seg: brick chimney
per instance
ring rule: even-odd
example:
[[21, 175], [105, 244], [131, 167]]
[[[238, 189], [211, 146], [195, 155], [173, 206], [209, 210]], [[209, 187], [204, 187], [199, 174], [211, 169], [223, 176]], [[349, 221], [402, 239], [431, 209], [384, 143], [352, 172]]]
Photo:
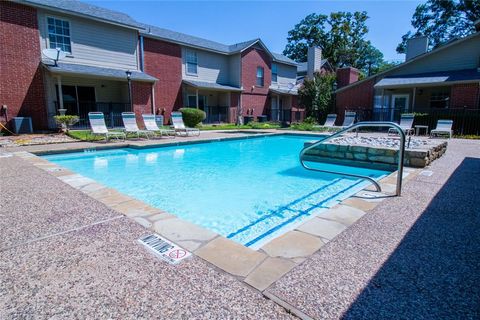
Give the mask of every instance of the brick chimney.
[[357, 81], [358, 81], [360, 72], [358, 69], [351, 67], [347, 67], [343, 68], [338, 68], [336, 72], [337, 82], [337, 87], [338, 89], [344, 87]]
[[322, 49], [319, 47], [313, 47], [313, 46], [308, 48], [307, 57], [307, 77], [311, 79], [312, 79], [315, 72], [319, 72], [321, 71]]

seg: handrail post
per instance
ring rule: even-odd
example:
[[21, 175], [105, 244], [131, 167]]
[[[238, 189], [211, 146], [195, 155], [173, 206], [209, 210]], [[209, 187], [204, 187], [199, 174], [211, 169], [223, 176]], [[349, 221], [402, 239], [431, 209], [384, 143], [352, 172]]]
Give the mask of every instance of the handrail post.
[[365, 127], [386, 127], [395, 128], [398, 132], [400, 136], [400, 142], [397, 174], [396, 193], [397, 197], [401, 195], [402, 180], [403, 176], [404, 156], [405, 142], [406, 138], [405, 133], [399, 125], [393, 122], [386, 122], [367, 121], [363, 122], [359, 122], [349, 127], [335, 133], [302, 149], [299, 156], [301, 165], [306, 169], [309, 170], [334, 174], [355, 177], [368, 180], [375, 186], [377, 192], [381, 192], [381, 188], [377, 181], [367, 176], [353, 174], [341, 173], [333, 171], [311, 168], [305, 165], [303, 157], [307, 151], [334, 138], [354, 129], [358, 132], [358, 128]]

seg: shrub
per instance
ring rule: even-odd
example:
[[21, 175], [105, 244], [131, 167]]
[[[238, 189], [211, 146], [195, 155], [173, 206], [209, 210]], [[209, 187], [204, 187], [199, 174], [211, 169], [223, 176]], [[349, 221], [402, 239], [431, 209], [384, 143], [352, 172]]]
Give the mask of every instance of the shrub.
[[56, 115], [58, 116], [54, 116], [54, 118], [57, 124], [61, 126], [62, 130], [65, 129], [68, 133], [69, 129], [69, 126], [73, 125], [79, 121], [79, 117], [78, 116], [70, 115]]
[[303, 123], [310, 124], [316, 124], [316, 119], [314, 117], [310, 116], [308, 117], [306, 117], [303, 122]]
[[206, 113], [203, 111], [199, 109], [193, 108], [181, 108], [180, 111], [182, 113], [182, 117], [184, 122], [186, 126], [190, 127], [194, 127], [198, 124], [202, 122], [206, 117]]

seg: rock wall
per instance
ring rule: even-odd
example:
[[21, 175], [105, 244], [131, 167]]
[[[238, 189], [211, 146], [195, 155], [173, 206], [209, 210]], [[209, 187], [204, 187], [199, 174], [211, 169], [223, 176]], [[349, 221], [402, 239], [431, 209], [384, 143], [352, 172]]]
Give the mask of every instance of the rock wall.
[[[307, 151], [304, 158], [309, 161], [323, 162], [345, 164], [357, 164], [364, 167], [370, 167], [382, 169], [391, 167], [395, 167], [398, 163], [398, 149], [374, 147], [359, 145], [347, 145], [328, 143], [318, 145], [313, 149]], [[406, 149], [404, 157], [404, 165], [411, 167], [422, 168], [428, 165], [433, 161], [443, 155], [447, 147], [447, 142], [442, 142], [427, 149]], [[309, 146], [313, 142], [306, 142], [304, 146]]]

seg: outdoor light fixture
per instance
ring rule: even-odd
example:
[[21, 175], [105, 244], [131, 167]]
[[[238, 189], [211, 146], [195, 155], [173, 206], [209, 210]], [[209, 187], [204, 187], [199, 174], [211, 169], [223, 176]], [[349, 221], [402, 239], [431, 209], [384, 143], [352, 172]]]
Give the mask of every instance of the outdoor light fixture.
[[131, 76], [132, 72], [129, 70], [128, 70], [124, 73], [126, 73], [128, 85], [128, 102], [130, 110], [128, 111], [132, 111], [133, 110], [132, 105], [132, 95], [131, 80]]

